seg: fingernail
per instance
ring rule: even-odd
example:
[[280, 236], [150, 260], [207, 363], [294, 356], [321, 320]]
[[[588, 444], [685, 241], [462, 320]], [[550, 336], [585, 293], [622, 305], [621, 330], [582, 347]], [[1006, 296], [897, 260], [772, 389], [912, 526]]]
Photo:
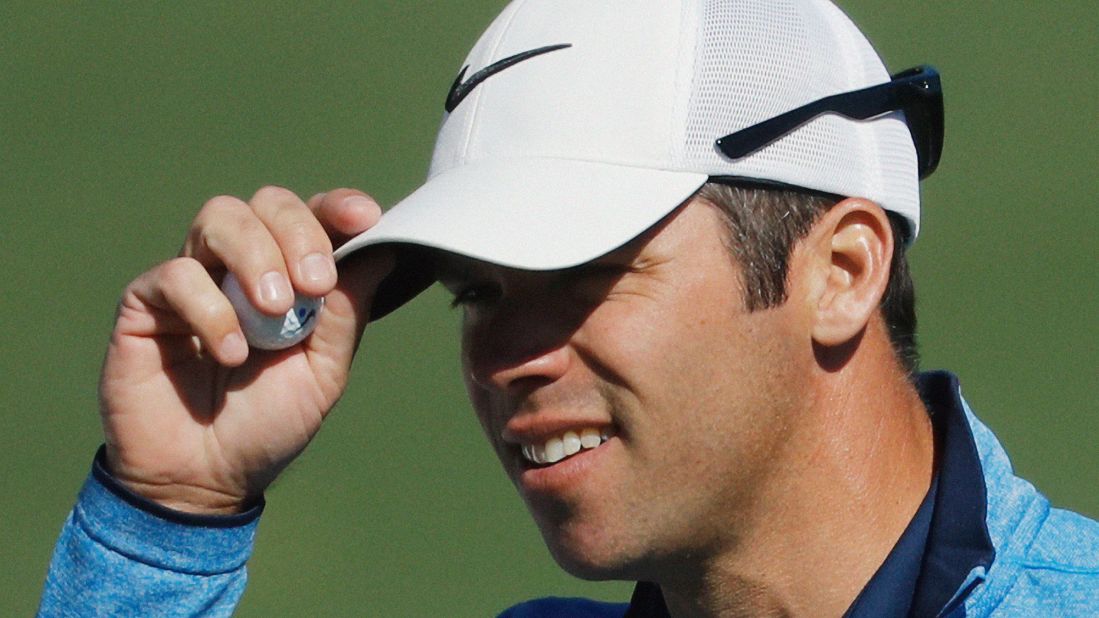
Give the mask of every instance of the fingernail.
[[221, 344], [221, 353], [223, 358], [230, 361], [235, 361], [240, 360], [246, 357], [248, 352], [248, 346], [243, 336], [237, 332], [233, 332], [224, 337]]
[[372, 200], [363, 196], [352, 196], [345, 199], [343, 203], [345, 208], [366, 211], [371, 211], [380, 210], [380, 206]]
[[280, 273], [276, 271], [271, 271], [261, 276], [259, 283], [260, 298], [266, 303], [270, 304], [293, 298], [293, 290], [286, 278]]
[[335, 266], [332, 258], [319, 252], [306, 255], [299, 263], [299, 272], [303, 279], [310, 282], [319, 283], [326, 283], [330, 282], [332, 277], [335, 273]]

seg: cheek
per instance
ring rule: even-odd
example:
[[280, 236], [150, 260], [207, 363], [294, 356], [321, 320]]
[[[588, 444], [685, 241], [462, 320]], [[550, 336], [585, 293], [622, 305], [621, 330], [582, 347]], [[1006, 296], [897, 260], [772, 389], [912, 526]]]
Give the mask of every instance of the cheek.
[[584, 331], [584, 338], [581, 343], [595, 361], [613, 375], [610, 381], [619, 382], [646, 405], [652, 397], [659, 400], [702, 397], [727, 377], [729, 361], [741, 358], [746, 347], [745, 316], [740, 313], [740, 301], [735, 286], [706, 286], [699, 282], [686, 281], [661, 288], [659, 296], [618, 303], [609, 302], [592, 315]]
[[495, 423], [491, 411], [492, 402], [488, 391], [478, 385], [472, 378], [465, 358], [463, 357], [462, 366], [463, 380], [469, 401], [486, 436], [495, 447], [495, 437], [499, 436], [499, 428], [494, 427]]
[[625, 423], [637, 439], [631, 446], [637, 456], [660, 468], [672, 486], [691, 476], [709, 477], [742, 473], [767, 459], [796, 405], [800, 362], [787, 317], [781, 309], [743, 313], [738, 298], [715, 290], [697, 289], [688, 294], [682, 311], [637, 317], [623, 316], [621, 324], [630, 327], [606, 364], [623, 368], [616, 377], [634, 405]]
[[[699, 355], [693, 364], [690, 357], [681, 357], [680, 379], [672, 397], [664, 401], [675, 420], [663, 419], [666, 426], [673, 426], [679, 448], [668, 448], [664, 454], [677, 459], [665, 462], [668, 467], [690, 472], [688, 476], [710, 479], [714, 486], [729, 486], [751, 493], [780, 458], [783, 446], [796, 424], [803, 392], [798, 355], [783, 331], [783, 324], [772, 315], [757, 312], [738, 319], [735, 335], [722, 338], [715, 335], [701, 340], [693, 352]], [[731, 492], [727, 499], [738, 502], [744, 497]]]
[[462, 379], [469, 401], [486, 437], [495, 450], [501, 429], [494, 420], [491, 411], [492, 402], [489, 392], [484, 388], [476, 383], [472, 375], [470, 358], [468, 353], [469, 347], [468, 335], [463, 333], [460, 357]]

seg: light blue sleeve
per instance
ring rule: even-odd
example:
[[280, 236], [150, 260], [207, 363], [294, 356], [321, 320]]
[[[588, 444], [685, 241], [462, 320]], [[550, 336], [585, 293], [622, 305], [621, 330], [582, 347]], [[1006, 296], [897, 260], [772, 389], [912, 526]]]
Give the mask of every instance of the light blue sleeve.
[[222, 517], [196, 516], [169, 510], [129, 492], [102, 467], [102, 448], [55, 545], [37, 616], [230, 616], [243, 593], [247, 579], [246, 562], [251, 553], [262, 502], [244, 514]]

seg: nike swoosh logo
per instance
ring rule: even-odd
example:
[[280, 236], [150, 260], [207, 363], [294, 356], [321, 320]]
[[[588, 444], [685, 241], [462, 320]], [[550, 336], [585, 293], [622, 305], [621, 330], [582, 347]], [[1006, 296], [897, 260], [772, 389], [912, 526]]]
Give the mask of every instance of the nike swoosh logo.
[[537, 56], [554, 51], [570, 47], [572, 44], [558, 44], [525, 51], [500, 60], [487, 66], [470, 76], [468, 80], [462, 81], [469, 68], [468, 64], [461, 69], [450, 90], [446, 99], [445, 108], [448, 113], [452, 112], [470, 93], [479, 84], [489, 77], [516, 64]]

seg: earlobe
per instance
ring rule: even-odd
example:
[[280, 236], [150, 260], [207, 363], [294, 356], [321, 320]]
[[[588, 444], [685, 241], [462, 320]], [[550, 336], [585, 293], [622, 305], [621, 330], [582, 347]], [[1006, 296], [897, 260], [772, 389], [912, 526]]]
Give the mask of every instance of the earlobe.
[[878, 308], [888, 283], [890, 261], [892, 257], [893, 239], [887, 216], [878, 204], [861, 198], [850, 198], [840, 202], [822, 216], [811, 233], [818, 267], [817, 272], [813, 342], [823, 346], [839, 346], [855, 339], [862, 333]]

